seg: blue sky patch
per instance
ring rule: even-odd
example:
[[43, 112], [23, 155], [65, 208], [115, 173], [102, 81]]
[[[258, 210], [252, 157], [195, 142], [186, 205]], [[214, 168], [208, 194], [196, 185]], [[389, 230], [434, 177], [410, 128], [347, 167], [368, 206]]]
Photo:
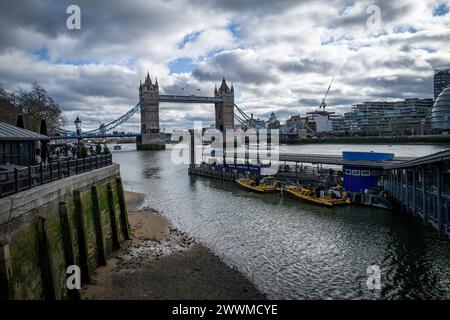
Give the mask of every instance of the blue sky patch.
[[426, 47], [422, 49], [426, 51], [429, 53], [433, 53], [437, 52], [437, 49], [430, 47]]
[[49, 61], [50, 57], [49, 56], [49, 52], [47, 48], [46, 47], [42, 47], [38, 49], [34, 52], [34, 54], [38, 59], [43, 60]]
[[234, 37], [239, 37], [241, 33], [241, 29], [240, 25], [234, 22], [230, 22], [228, 26], [228, 30], [231, 32]]
[[97, 64], [101, 64], [102, 62], [101, 60], [85, 59], [76, 59], [72, 60], [59, 60], [55, 62], [58, 64], [64, 64], [78, 66], [82, 65]]
[[199, 37], [202, 32], [203, 31], [196, 31], [198, 32], [193, 32], [189, 34], [188, 34], [178, 43], [177, 48], [179, 49], [183, 49], [187, 43], [193, 42]]
[[170, 74], [179, 73], [187, 73], [193, 71], [196, 67], [196, 65], [191, 58], [179, 58], [169, 62], [169, 66]]
[[443, 3], [442, 3], [435, 8], [433, 12], [433, 16], [442, 16], [446, 15], [449, 11], [449, 6], [447, 4]]
[[416, 33], [418, 30], [411, 26], [398, 26], [400, 27], [395, 27], [393, 31], [395, 33], [403, 33], [407, 32], [412, 33]]

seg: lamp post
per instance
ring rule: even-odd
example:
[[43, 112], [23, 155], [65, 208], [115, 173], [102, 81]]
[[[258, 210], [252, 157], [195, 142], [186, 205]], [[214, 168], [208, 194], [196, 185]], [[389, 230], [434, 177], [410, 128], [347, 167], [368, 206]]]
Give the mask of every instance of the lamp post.
[[77, 151], [78, 151], [80, 147], [81, 135], [81, 121], [77, 115], [75, 122], [74, 120], [74, 123], [76, 128], [77, 142], [78, 140], [77, 147]]
[[81, 135], [81, 121], [78, 116], [77, 116], [75, 121], [74, 121], [76, 129], [76, 133], [78, 137], [79, 136]]

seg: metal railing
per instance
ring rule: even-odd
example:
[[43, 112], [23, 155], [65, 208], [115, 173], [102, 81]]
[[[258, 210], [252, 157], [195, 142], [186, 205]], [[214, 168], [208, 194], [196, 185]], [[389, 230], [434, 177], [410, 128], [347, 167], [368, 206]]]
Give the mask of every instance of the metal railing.
[[111, 153], [107, 155], [103, 155], [78, 159], [57, 160], [49, 163], [20, 168], [15, 168], [10, 170], [0, 171], [0, 198], [6, 196], [30, 189], [34, 187], [70, 176], [79, 174], [107, 166], [112, 165], [112, 158]]
[[[385, 188], [397, 202], [402, 204], [411, 212], [415, 212], [424, 218], [434, 226], [438, 226], [442, 224], [446, 231], [450, 233], [450, 194], [447, 189], [441, 193], [441, 197], [439, 198], [435, 186], [427, 186], [425, 191], [421, 186], [413, 188], [413, 186], [395, 182], [387, 181], [385, 187]], [[441, 213], [441, 217], [438, 216], [439, 209]]]

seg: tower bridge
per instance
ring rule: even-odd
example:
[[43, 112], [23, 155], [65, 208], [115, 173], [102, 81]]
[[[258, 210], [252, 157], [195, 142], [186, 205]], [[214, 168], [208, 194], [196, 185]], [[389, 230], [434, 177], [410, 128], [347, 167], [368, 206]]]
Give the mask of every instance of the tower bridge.
[[[238, 105], [234, 103], [234, 89], [233, 84], [229, 87], [224, 77], [219, 88], [215, 87], [213, 96], [182, 95], [164, 94], [159, 94], [159, 85], [157, 79], [153, 82], [147, 72], [144, 82], [140, 81], [139, 90], [139, 101], [129, 110], [118, 118], [108, 123], [100, 125], [99, 128], [82, 132], [80, 127], [75, 131], [60, 129], [55, 131], [61, 135], [51, 137], [56, 140], [69, 139], [127, 137], [136, 137], [137, 149], [165, 149], [165, 138], [164, 134], [160, 132], [159, 109], [159, 103], [203, 103], [214, 104], [215, 118], [215, 128], [221, 131], [228, 129], [234, 129], [234, 120], [247, 128], [254, 128], [253, 119], [244, 112]], [[128, 121], [136, 113], [140, 112], [140, 131], [136, 132], [118, 132], [117, 128]], [[291, 130], [284, 130], [280, 128], [280, 137], [296, 136], [297, 134]]]
[[[174, 103], [205, 103], [214, 104], [215, 112], [215, 128], [222, 131], [226, 129], [234, 129], [234, 118], [243, 125], [250, 117], [245, 112], [234, 103], [234, 88], [232, 84], [229, 88], [224, 77], [219, 88], [215, 87], [213, 96], [182, 95], [160, 94], [158, 82], [156, 78], [154, 84], [151, 78], [148, 72], [143, 82], [140, 80], [139, 91], [139, 102], [124, 114], [110, 122], [102, 125], [97, 129], [81, 132], [81, 128], [77, 128], [77, 131], [73, 131], [61, 129], [56, 130], [61, 135], [52, 137], [52, 139], [69, 139], [123, 137], [137, 137], [137, 149], [165, 149], [165, 139], [164, 134], [160, 132], [159, 107], [159, 102]], [[132, 132], [122, 133], [112, 130], [129, 121], [128, 120], [139, 111], [140, 113], [140, 120], [141, 128], [139, 132]], [[237, 113], [233, 112], [236, 107]]]
[[228, 87], [224, 77], [219, 89], [215, 88], [213, 97], [202, 96], [164, 95], [159, 95], [159, 85], [157, 79], [153, 83], [148, 72], [143, 84], [140, 81], [139, 90], [139, 98], [141, 121], [141, 135], [137, 137], [137, 148], [141, 150], [146, 149], [165, 149], [165, 136], [160, 132], [159, 111], [159, 102], [180, 103], [210, 103], [215, 105], [215, 126], [217, 130], [234, 129], [234, 86]]

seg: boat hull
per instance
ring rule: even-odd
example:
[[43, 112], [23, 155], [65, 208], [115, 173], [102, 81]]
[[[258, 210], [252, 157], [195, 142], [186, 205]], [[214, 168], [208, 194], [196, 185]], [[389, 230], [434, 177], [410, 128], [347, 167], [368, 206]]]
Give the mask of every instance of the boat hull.
[[279, 192], [280, 189], [275, 186], [266, 186], [262, 187], [258, 185], [251, 185], [251, 184], [250, 180], [236, 180], [237, 184], [244, 189], [259, 193], [274, 193]]
[[321, 206], [327, 207], [331, 207], [347, 205], [351, 204], [351, 200], [348, 198], [334, 199], [330, 199], [320, 198], [309, 196], [300, 192], [298, 192], [293, 189], [287, 188], [283, 190], [283, 191], [292, 197], [299, 200]]

